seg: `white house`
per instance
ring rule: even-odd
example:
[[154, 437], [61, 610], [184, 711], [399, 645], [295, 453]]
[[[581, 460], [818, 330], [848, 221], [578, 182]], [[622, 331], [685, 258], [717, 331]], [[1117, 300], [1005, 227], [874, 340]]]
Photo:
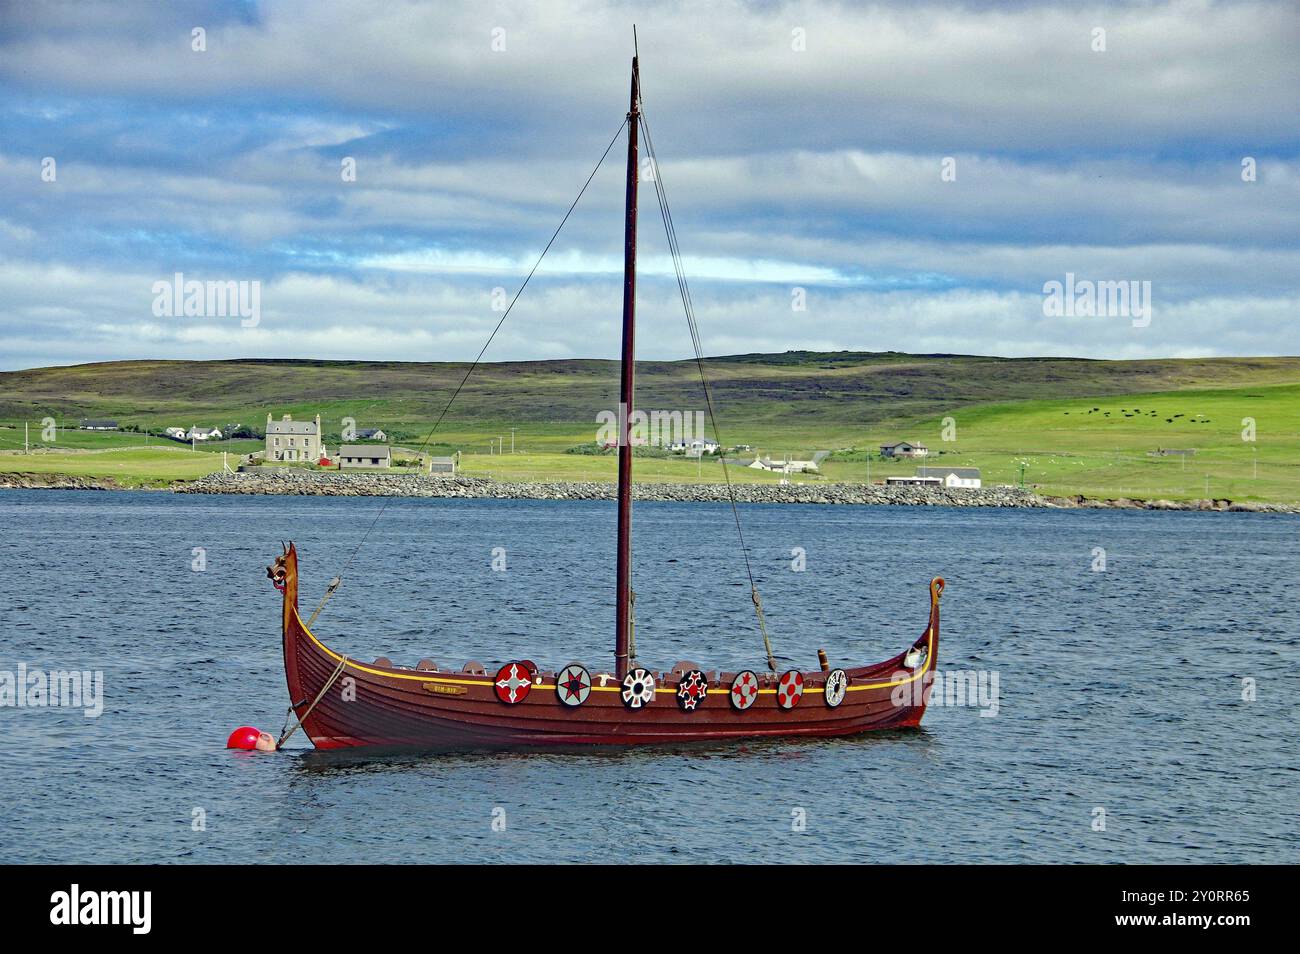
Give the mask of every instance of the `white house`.
[[747, 466], [752, 469], [757, 469], [786, 474], [797, 473], [819, 473], [820, 462], [829, 455], [829, 451], [817, 451], [811, 460], [795, 460], [773, 461], [769, 458], [760, 459], [756, 456], [755, 460]]
[[187, 440], [187, 430], [181, 427], [168, 427], [164, 429], [164, 436], [179, 441]]
[[389, 438], [382, 429], [366, 428], [356, 429], [355, 438], [362, 441], [373, 441], [386, 442]]
[[216, 440], [220, 440], [223, 436], [220, 428], [208, 428], [193, 427], [183, 436], [187, 440], [197, 441]]
[[918, 467], [916, 476], [926, 478], [938, 478], [944, 487], [968, 488], [977, 489], [981, 487], [981, 474], [979, 468], [954, 467], [950, 468], [928, 467]]
[[676, 453], [682, 453], [686, 456], [696, 458], [706, 455], [713, 455], [719, 453], [720, 445], [716, 441], [704, 438], [696, 438], [689, 441], [676, 441], [670, 445], [670, 450]]
[[904, 442], [889, 443], [880, 445], [880, 452], [882, 457], [904, 458], [916, 458], [928, 456], [928, 449], [924, 444]]

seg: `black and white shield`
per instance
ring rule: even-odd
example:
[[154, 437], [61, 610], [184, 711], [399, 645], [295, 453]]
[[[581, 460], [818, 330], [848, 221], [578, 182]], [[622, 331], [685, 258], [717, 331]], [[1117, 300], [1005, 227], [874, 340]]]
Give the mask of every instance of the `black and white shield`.
[[678, 684], [676, 696], [679, 707], [684, 711], [693, 711], [703, 704], [706, 697], [708, 684], [705, 674], [699, 670], [691, 670], [683, 674]]
[[847, 688], [847, 676], [844, 670], [840, 669], [831, 670], [826, 682], [824, 697], [827, 706], [833, 708], [838, 707], [844, 699]]
[[624, 704], [631, 709], [639, 709], [653, 701], [655, 697], [656, 684], [653, 675], [648, 671], [639, 667], [630, 671], [624, 679], [622, 685], [621, 697]]

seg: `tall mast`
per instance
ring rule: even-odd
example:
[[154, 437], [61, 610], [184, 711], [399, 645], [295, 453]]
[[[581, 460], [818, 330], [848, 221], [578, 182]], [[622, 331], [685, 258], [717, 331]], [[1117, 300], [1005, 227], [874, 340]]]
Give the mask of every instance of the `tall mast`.
[[621, 380], [619, 420], [617, 561], [616, 583], [617, 591], [615, 659], [617, 678], [621, 681], [629, 669], [629, 639], [631, 624], [631, 494], [633, 452], [629, 420], [633, 412], [634, 380], [635, 298], [638, 168], [639, 73], [638, 59], [635, 55], [632, 61], [631, 87], [628, 127], [627, 179], [625, 209], [625, 246]]

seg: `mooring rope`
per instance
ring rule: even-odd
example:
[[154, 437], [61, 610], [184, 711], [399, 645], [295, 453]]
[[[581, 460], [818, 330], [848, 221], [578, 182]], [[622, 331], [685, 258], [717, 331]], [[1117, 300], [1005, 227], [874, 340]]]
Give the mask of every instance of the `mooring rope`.
[[343, 672], [349, 657], [342, 656], [338, 666], [308, 707], [292, 728], [288, 727], [289, 718], [294, 715], [294, 706], [290, 706], [286, 715], [285, 725], [282, 729], [282, 733], [275, 746], [278, 751], [288, 739], [299, 728]]
[[762, 636], [769, 670], [776, 673], [776, 665], [760, 596], [751, 568], [733, 486], [730, 478], [720, 430], [717, 423], [711, 392], [705, 370], [702, 345], [694, 314], [693, 303], [686, 278], [671, 212], [663, 184], [661, 171], [643, 107], [640, 112], [640, 122], [644, 135], [653, 173], [653, 180], [681, 297], [687, 320], [702, 388], [711, 424], [721, 452], [720, 461], [751, 592], [751, 597]]

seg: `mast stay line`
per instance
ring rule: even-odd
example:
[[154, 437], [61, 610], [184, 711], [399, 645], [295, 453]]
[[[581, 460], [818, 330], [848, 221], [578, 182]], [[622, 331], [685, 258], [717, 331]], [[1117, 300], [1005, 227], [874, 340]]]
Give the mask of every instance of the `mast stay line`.
[[[518, 301], [584, 194], [617, 141], [628, 121], [625, 117], [571, 204], [489, 336], [440, 413], [417, 453], [422, 454], [429, 444], [452, 405], [463, 389], [470, 376], [481, 362], [488, 348], [504, 324], [514, 306]], [[350, 555], [341, 572], [331, 581], [324, 597], [311, 617], [313, 621], [335, 591], [383, 514], [392, 498], [386, 496], [378, 511]]]
[[[700, 380], [715, 438], [722, 445], [721, 434], [717, 423], [711, 391], [706, 374], [701, 340], [694, 314], [693, 303], [686, 278], [675, 229], [662, 180], [661, 171], [643, 106], [639, 118], [653, 172], [653, 180], [679, 289], [691, 337]], [[770, 638], [766, 625], [761, 598], [753, 575], [724, 450], [720, 457], [720, 461], [746, 572], [751, 589], [751, 597], [764, 644], [769, 669], [775, 673], [777, 669]]]

